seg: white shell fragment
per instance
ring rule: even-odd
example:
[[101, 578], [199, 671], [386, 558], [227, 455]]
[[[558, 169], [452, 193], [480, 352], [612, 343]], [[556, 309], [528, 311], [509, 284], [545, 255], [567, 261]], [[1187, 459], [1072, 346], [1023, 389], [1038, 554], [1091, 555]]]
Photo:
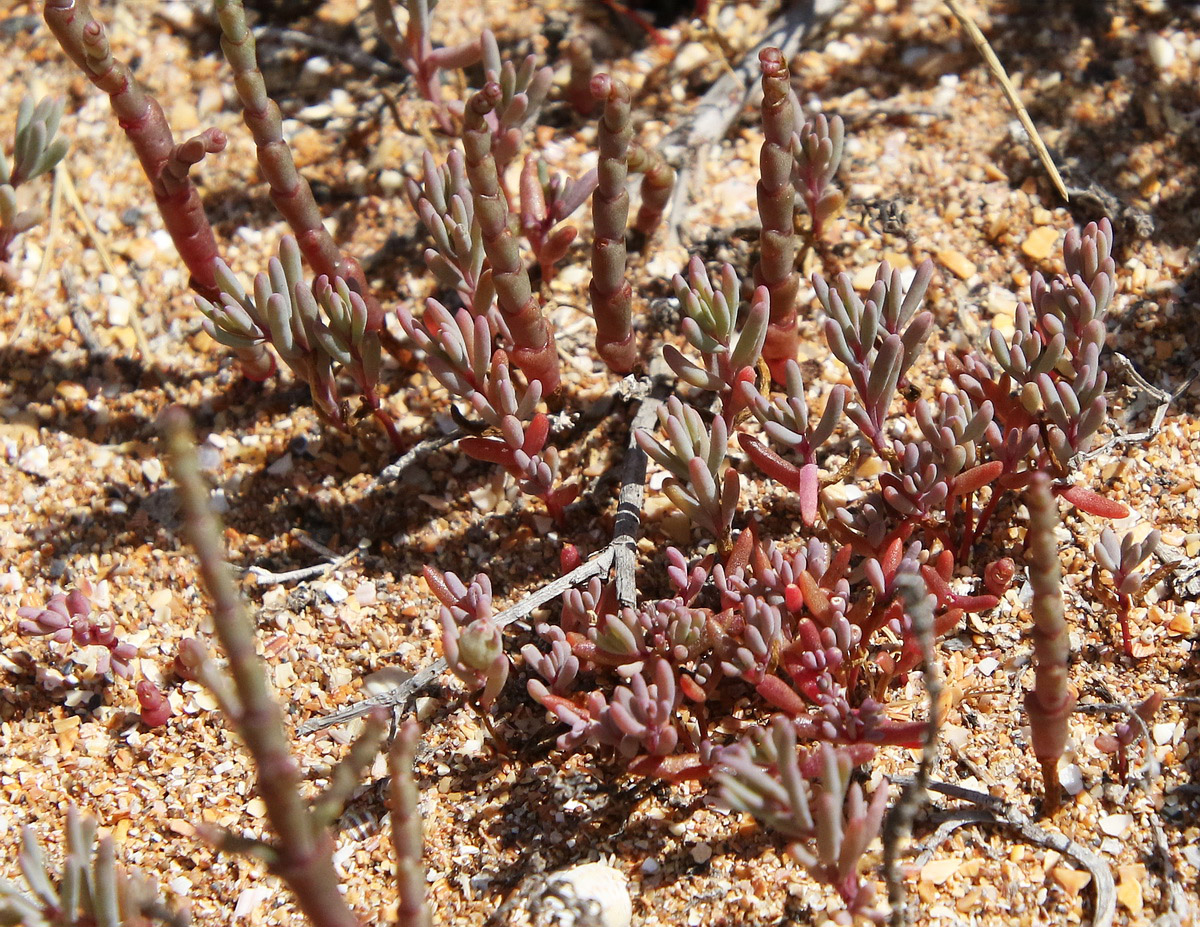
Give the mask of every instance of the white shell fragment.
[[551, 927], [573, 927], [585, 925], [599, 925], [603, 927], [629, 927], [632, 920], [632, 904], [624, 873], [603, 862], [592, 862], [574, 866], [551, 875], [547, 881], [536, 922]]

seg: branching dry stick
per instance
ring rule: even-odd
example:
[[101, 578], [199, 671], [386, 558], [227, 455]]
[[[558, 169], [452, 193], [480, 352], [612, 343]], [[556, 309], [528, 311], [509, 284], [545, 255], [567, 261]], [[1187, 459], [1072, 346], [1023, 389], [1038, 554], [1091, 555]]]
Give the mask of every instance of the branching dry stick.
[[457, 429], [449, 434], [432, 437], [420, 441], [394, 462], [382, 470], [368, 491], [373, 491], [381, 486], [401, 478], [410, 466], [426, 455], [456, 441], [465, 436], [466, 432]]
[[227, 142], [224, 135], [213, 128], [178, 147], [159, 103], [136, 82], [128, 68], [113, 58], [104, 27], [94, 19], [86, 0], [46, 0], [43, 17], [65, 52], [96, 87], [109, 95], [112, 110], [133, 146], [149, 182], [165, 226], [191, 275], [190, 286], [210, 301], [218, 298], [212, 262], [218, 255], [215, 238], [196, 190], [186, 171], [205, 154], [220, 151]]
[[[593, 577], [606, 575], [616, 566], [617, 599], [623, 604], [636, 604], [636, 580], [634, 575], [637, 533], [639, 529], [647, 459], [633, 437], [639, 428], [650, 427], [657, 417], [657, 410], [668, 390], [669, 372], [664, 372], [665, 364], [659, 359], [651, 368], [658, 371], [652, 379], [639, 381], [645, 387], [644, 398], [631, 426], [629, 443], [627, 447], [613, 539], [606, 547], [575, 569], [535, 591], [516, 604], [494, 616], [492, 620], [501, 628], [527, 617], [536, 609], [560, 596], [568, 589], [585, 583]], [[299, 727], [298, 734], [305, 735], [347, 722], [368, 713], [376, 707], [390, 707], [399, 712], [407, 711], [410, 700], [436, 681], [448, 667], [440, 657], [397, 687], [368, 698], [344, 710], [307, 722]]]
[[254, 139], [260, 169], [269, 186], [271, 199], [292, 230], [304, 256], [317, 275], [343, 278], [368, 306], [368, 331], [379, 331], [383, 325], [383, 309], [370, 293], [364, 274], [357, 260], [341, 252], [326, 229], [308, 183], [296, 168], [291, 152], [283, 138], [281, 114], [277, 105], [268, 95], [263, 77], [257, 63], [255, 40], [247, 25], [242, 0], [214, 0], [222, 32], [221, 47], [234, 73], [234, 82], [243, 107], [243, 118]]
[[[306, 735], [356, 719], [379, 707], [393, 708], [399, 713], [407, 712], [409, 702], [419, 693], [434, 683], [448, 669], [445, 660], [438, 658], [397, 687], [363, 700], [347, 709], [305, 723], [298, 728], [299, 735]], [[493, 622], [501, 628], [527, 617], [536, 609], [558, 597], [568, 589], [586, 582], [594, 576], [607, 574], [614, 561], [614, 545], [610, 545], [569, 573], [542, 587], [513, 606], [492, 617]]]
[[277, 840], [268, 846], [271, 869], [285, 881], [310, 922], [317, 927], [358, 927], [358, 921], [341, 896], [332, 858], [334, 843], [328, 830], [317, 826], [315, 817], [301, 795], [301, 775], [286, 738], [282, 711], [271, 694], [264, 668], [256, 650], [253, 622], [236, 587], [226, 558], [221, 526], [210, 506], [208, 490], [201, 475], [194, 439], [184, 410], [173, 406], [162, 415], [171, 469], [179, 488], [187, 533], [198, 559], [201, 582], [211, 598], [214, 629], [228, 660], [228, 673], [233, 682], [231, 720], [252, 755], [258, 775], [257, 788]]
[[651, 362], [651, 377], [648, 391], [631, 423], [625, 452], [622, 479], [611, 547], [614, 551], [615, 586], [618, 603], [623, 607], [635, 608], [637, 604], [636, 563], [636, 545], [644, 499], [647, 456], [635, 438], [639, 431], [653, 429], [658, 417], [658, 410], [670, 392], [671, 375], [660, 355]]
[[1111, 927], [1115, 917], [1116, 903], [1115, 887], [1111, 869], [1101, 856], [1062, 835], [1044, 829], [1031, 821], [1018, 810], [997, 805], [998, 800], [984, 794], [976, 798], [966, 794], [969, 790], [957, 789], [952, 792], [943, 786], [930, 783], [930, 787], [973, 802], [986, 804], [987, 808], [955, 810], [942, 822], [917, 861], [917, 866], [923, 866], [942, 843], [956, 830], [964, 826], [977, 824], [1009, 827], [1033, 845], [1053, 850], [1076, 860], [1091, 874], [1096, 896], [1093, 927]]
[[630, 91], [626, 84], [605, 74], [598, 74], [591, 81], [592, 96], [604, 107], [599, 121], [597, 142], [599, 151], [597, 174], [598, 182], [592, 198], [594, 227], [592, 251], [592, 279], [589, 285], [589, 293], [597, 330], [596, 351], [612, 371], [622, 374], [630, 373], [637, 360], [632, 324], [632, 288], [626, 277], [626, 236], [630, 198], [626, 189], [630, 142], [633, 133], [630, 110], [631, 102]]
[[795, 303], [800, 280], [795, 269], [796, 237], [794, 232], [795, 190], [792, 181], [792, 138], [795, 128], [795, 111], [790, 83], [790, 72], [779, 48], [766, 48], [760, 54], [763, 95], [761, 111], [764, 139], [760, 157], [760, 179], [757, 186], [757, 201], [761, 224], [759, 260], [754, 269], [755, 285], [767, 287], [770, 294], [770, 320], [762, 355], [776, 381], [784, 381], [784, 364], [797, 356], [799, 343]]
[[1055, 499], [1051, 491], [1049, 477], [1038, 472], [1031, 483], [1028, 498], [1029, 513], [1028, 542], [1030, 566], [1029, 577], [1033, 592], [1031, 609], [1034, 625], [1035, 688], [1025, 696], [1025, 705], [1029, 716], [1033, 749], [1041, 767], [1044, 789], [1044, 812], [1051, 815], [1059, 808], [1061, 788], [1057, 768], [1068, 739], [1068, 722], [1077, 698], [1068, 685], [1069, 634], [1064, 612], [1061, 568], [1055, 531], [1058, 521]]
[[297, 30], [265, 25], [257, 25], [252, 30], [257, 41], [269, 43], [273, 42], [316, 52], [334, 58], [340, 58], [355, 67], [364, 70], [377, 77], [392, 80], [403, 76], [403, 71], [351, 44], [338, 42]]

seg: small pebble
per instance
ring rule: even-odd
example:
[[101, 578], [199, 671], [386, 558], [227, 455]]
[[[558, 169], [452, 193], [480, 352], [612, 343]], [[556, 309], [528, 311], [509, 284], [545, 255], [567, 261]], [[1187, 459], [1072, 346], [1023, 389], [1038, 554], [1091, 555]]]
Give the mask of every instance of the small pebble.
[[1054, 867], [1052, 874], [1053, 880], [1060, 885], [1069, 897], [1074, 898], [1091, 882], [1091, 876], [1088, 872], [1063, 866]]
[[131, 301], [120, 295], [116, 295], [108, 298], [108, 324], [113, 325], [127, 325], [130, 321], [130, 314], [133, 310], [133, 305]]
[[1154, 724], [1152, 728], [1152, 733], [1154, 741], [1157, 745], [1165, 745], [1171, 743], [1174, 737], [1176, 728], [1176, 723], [1168, 721]]
[[1060, 768], [1060, 782], [1067, 793], [1072, 796], [1078, 795], [1082, 790], [1084, 785], [1081, 770], [1076, 764], [1070, 764]]
[[1058, 241], [1059, 235], [1058, 229], [1052, 226], [1041, 226], [1034, 229], [1021, 244], [1021, 251], [1028, 257], [1036, 261], [1043, 261], [1052, 254]]
[[380, 172], [378, 180], [380, 188], [384, 193], [391, 194], [395, 194], [404, 188], [404, 177], [399, 171], [392, 169], [386, 169]]
[[161, 480], [164, 472], [163, 465], [160, 459], [156, 458], [150, 458], [142, 462], [141, 467], [142, 473], [147, 482], [154, 484]]
[[1119, 881], [1116, 890], [1116, 898], [1119, 903], [1129, 910], [1134, 917], [1140, 916], [1143, 909], [1142, 879], [1144, 875], [1144, 867], [1137, 864], [1118, 866]]
[[962, 865], [962, 861], [954, 858], [946, 858], [932, 860], [923, 866], [919, 874], [920, 881], [938, 885], [942, 885], [952, 877]]
[[274, 476], [283, 476], [291, 472], [294, 466], [294, 461], [291, 453], [286, 453], [267, 467], [267, 472]]
[[49, 450], [45, 445], [39, 444], [24, 452], [18, 459], [16, 465], [19, 471], [45, 479], [50, 477], [49, 462]]
[[1176, 57], [1175, 49], [1169, 39], [1159, 34], [1152, 34], [1147, 41], [1147, 49], [1152, 62], [1160, 70], [1167, 70], [1174, 64]]
[[936, 261], [951, 271], [954, 275], [963, 280], [967, 280], [977, 272], [977, 267], [972, 261], [960, 252], [952, 250], [943, 250], [936, 254]]
[[1101, 817], [1098, 823], [1102, 832], [1113, 837], [1119, 837], [1123, 835], [1131, 825], [1133, 821], [1132, 815], [1128, 814], [1111, 814]]
[[331, 602], [336, 604], [345, 601], [349, 596], [348, 591], [337, 582], [330, 581], [325, 583], [323, 587], [323, 592]]

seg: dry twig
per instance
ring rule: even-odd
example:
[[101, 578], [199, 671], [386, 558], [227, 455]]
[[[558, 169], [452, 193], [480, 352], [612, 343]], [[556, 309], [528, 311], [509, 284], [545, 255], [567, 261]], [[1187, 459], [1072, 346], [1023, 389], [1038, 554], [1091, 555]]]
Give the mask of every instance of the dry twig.
[[1059, 194], [1065, 202], [1071, 202], [1068, 190], [1048, 149], [1038, 132], [1003, 66], [980, 29], [962, 8], [957, 0], [944, 0], [984, 59], [1016, 114], [1042, 164]]

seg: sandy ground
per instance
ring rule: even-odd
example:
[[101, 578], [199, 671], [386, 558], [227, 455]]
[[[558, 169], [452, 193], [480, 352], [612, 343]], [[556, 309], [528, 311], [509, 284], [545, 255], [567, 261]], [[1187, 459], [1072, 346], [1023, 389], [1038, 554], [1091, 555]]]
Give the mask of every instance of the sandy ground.
[[[251, 384], [206, 334], [135, 159], [101, 98], [67, 63], [30, 3], [17, 0], [0, 20], [0, 139], [26, 89], [65, 97], [70, 142], [56, 216], [16, 242], [12, 290], [0, 304], [0, 848], [0, 876], [15, 877], [18, 828], [29, 823], [55, 855], [67, 803], [85, 806], [117, 840], [122, 860], [147, 872], [202, 923], [294, 924], [300, 918], [280, 884], [247, 858], [218, 857], [192, 833], [199, 819], [258, 834], [264, 824], [249, 762], [207, 693], [171, 671], [179, 641], [209, 624], [158, 448], [155, 418], [172, 401], [194, 411], [236, 566], [282, 573], [350, 554], [325, 574], [288, 582], [246, 582], [272, 680], [295, 726], [355, 703], [368, 676], [391, 667], [413, 673], [438, 655], [436, 605], [418, 576], [424, 562], [465, 575], [487, 569], [502, 607], [555, 577], [563, 540], [596, 551], [610, 536], [615, 488], [597, 479], [615, 465], [625, 438], [619, 414], [563, 449], [565, 466], [583, 477], [586, 495], [561, 534], [497, 474], [448, 447], [396, 485], [373, 480], [394, 455], [369, 423], [351, 438], [322, 427], [294, 380]], [[1064, 208], [1022, 139], [1000, 91], [942, 3], [855, 0], [793, 59], [800, 101], [844, 116], [849, 139], [841, 177], [850, 199], [822, 268], [868, 280], [882, 257], [903, 268], [932, 256], [939, 269], [928, 300], [939, 325], [923, 375], [937, 378], [937, 350], [1008, 325], [1033, 270], [1057, 270], [1063, 231], [1099, 215], [1096, 196]], [[478, 924], [542, 872], [602, 857], [628, 878], [636, 924], [809, 924], [832, 902], [785, 857], [781, 840], [702, 802], [703, 790], [631, 780], [612, 759], [534, 746], [515, 763], [495, 754], [453, 680], [419, 702], [428, 733], [418, 764], [436, 923]], [[967, 4], [1011, 73], [1036, 123], [1077, 187], [1092, 179], [1116, 199], [1118, 290], [1108, 341], [1156, 390], [1175, 392], [1196, 364], [1200, 17], [1184, 2], [976, 2]], [[1046, 827], [1098, 852], [1117, 880], [1117, 923], [1136, 925], [1197, 907], [1198, 825], [1195, 631], [1200, 387], [1175, 396], [1155, 434], [1115, 443], [1082, 464], [1082, 480], [1134, 509], [1125, 527], [1159, 528], [1178, 571], [1133, 612], [1136, 661], [1122, 657], [1117, 623], [1090, 588], [1091, 546], [1104, 523], [1072, 512], [1061, 533], [1080, 702], [1135, 703], [1156, 686], [1172, 697], [1150, 725], [1153, 775], [1126, 789], [1092, 741], [1118, 720], [1108, 714], [1078, 714], [1063, 772], [1074, 796]], [[397, 182], [429, 139], [429, 111], [405, 97], [399, 80], [274, 40], [262, 44], [269, 85], [284, 110], [288, 137], [340, 244], [371, 263], [371, 279], [384, 304], [417, 303], [433, 289], [419, 258], [424, 243]], [[214, 124], [230, 135], [230, 148], [197, 173], [225, 260], [245, 279], [262, 267], [285, 229], [266, 196], [207, 13], [185, 2], [97, 3], [118, 53], [159, 97], [180, 136]], [[712, 81], [755, 42], [777, 4], [712, 3], [714, 30], [675, 22], [657, 47], [593, 3], [443, 0], [434, 20], [440, 42], [460, 41], [491, 24], [504, 46], [551, 57], [561, 35], [590, 36], [600, 61], [632, 84], [641, 136], [653, 143], [683, 118]], [[940, 651], [950, 704], [936, 778], [985, 791], [1035, 814], [1038, 772], [1022, 727], [1028, 621], [1015, 588], [993, 613], [973, 617]], [[907, 872], [919, 924], [1071, 924], [1091, 921], [1093, 892], [1077, 861], [1002, 829], [962, 828]], [[68, 587], [87, 587], [139, 651], [138, 673], [163, 685], [175, 715], [158, 730], [139, 724], [132, 682], [95, 677], [93, 656], [17, 635], [15, 610]], [[753, 189], [761, 131], [750, 107], [702, 165], [682, 244], [709, 261], [733, 259], [744, 273], [758, 238]], [[393, 901], [379, 762], [340, 822], [338, 860], [350, 901], [366, 922], [381, 922]], [[586, 246], [576, 245], [551, 291], [567, 372], [564, 408], [579, 412], [616, 385], [591, 356]], [[304, 14], [280, 0], [271, 24], [382, 55], [366, 4], [331, 0]], [[407, 441], [435, 435], [448, 403], [428, 373], [388, 362], [385, 399]], [[594, 127], [554, 101], [535, 136], [565, 169], [588, 163]], [[1113, 437], [1146, 432], [1160, 401], [1109, 358]], [[662, 495], [650, 492], [641, 565], [648, 588], [662, 588], [661, 548], [681, 540], [680, 521]], [[294, 741], [315, 791], [354, 733], [353, 724]], [[685, 252], [664, 247], [634, 260], [635, 288], [644, 298], [664, 296]], [[545, 740], [552, 728], [514, 685], [502, 704], [511, 741]], [[815, 321], [805, 318], [803, 359], [833, 377]], [[772, 512], [782, 492], [755, 478], [745, 505]], [[912, 772], [913, 755], [883, 753], [870, 776]], [[895, 703], [918, 712], [922, 690], [915, 680]], [[1020, 541], [1022, 525], [999, 527], [997, 543]], [[46, 177], [27, 190], [49, 204]], [[927, 841], [935, 826], [920, 819], [915, 842]]]

